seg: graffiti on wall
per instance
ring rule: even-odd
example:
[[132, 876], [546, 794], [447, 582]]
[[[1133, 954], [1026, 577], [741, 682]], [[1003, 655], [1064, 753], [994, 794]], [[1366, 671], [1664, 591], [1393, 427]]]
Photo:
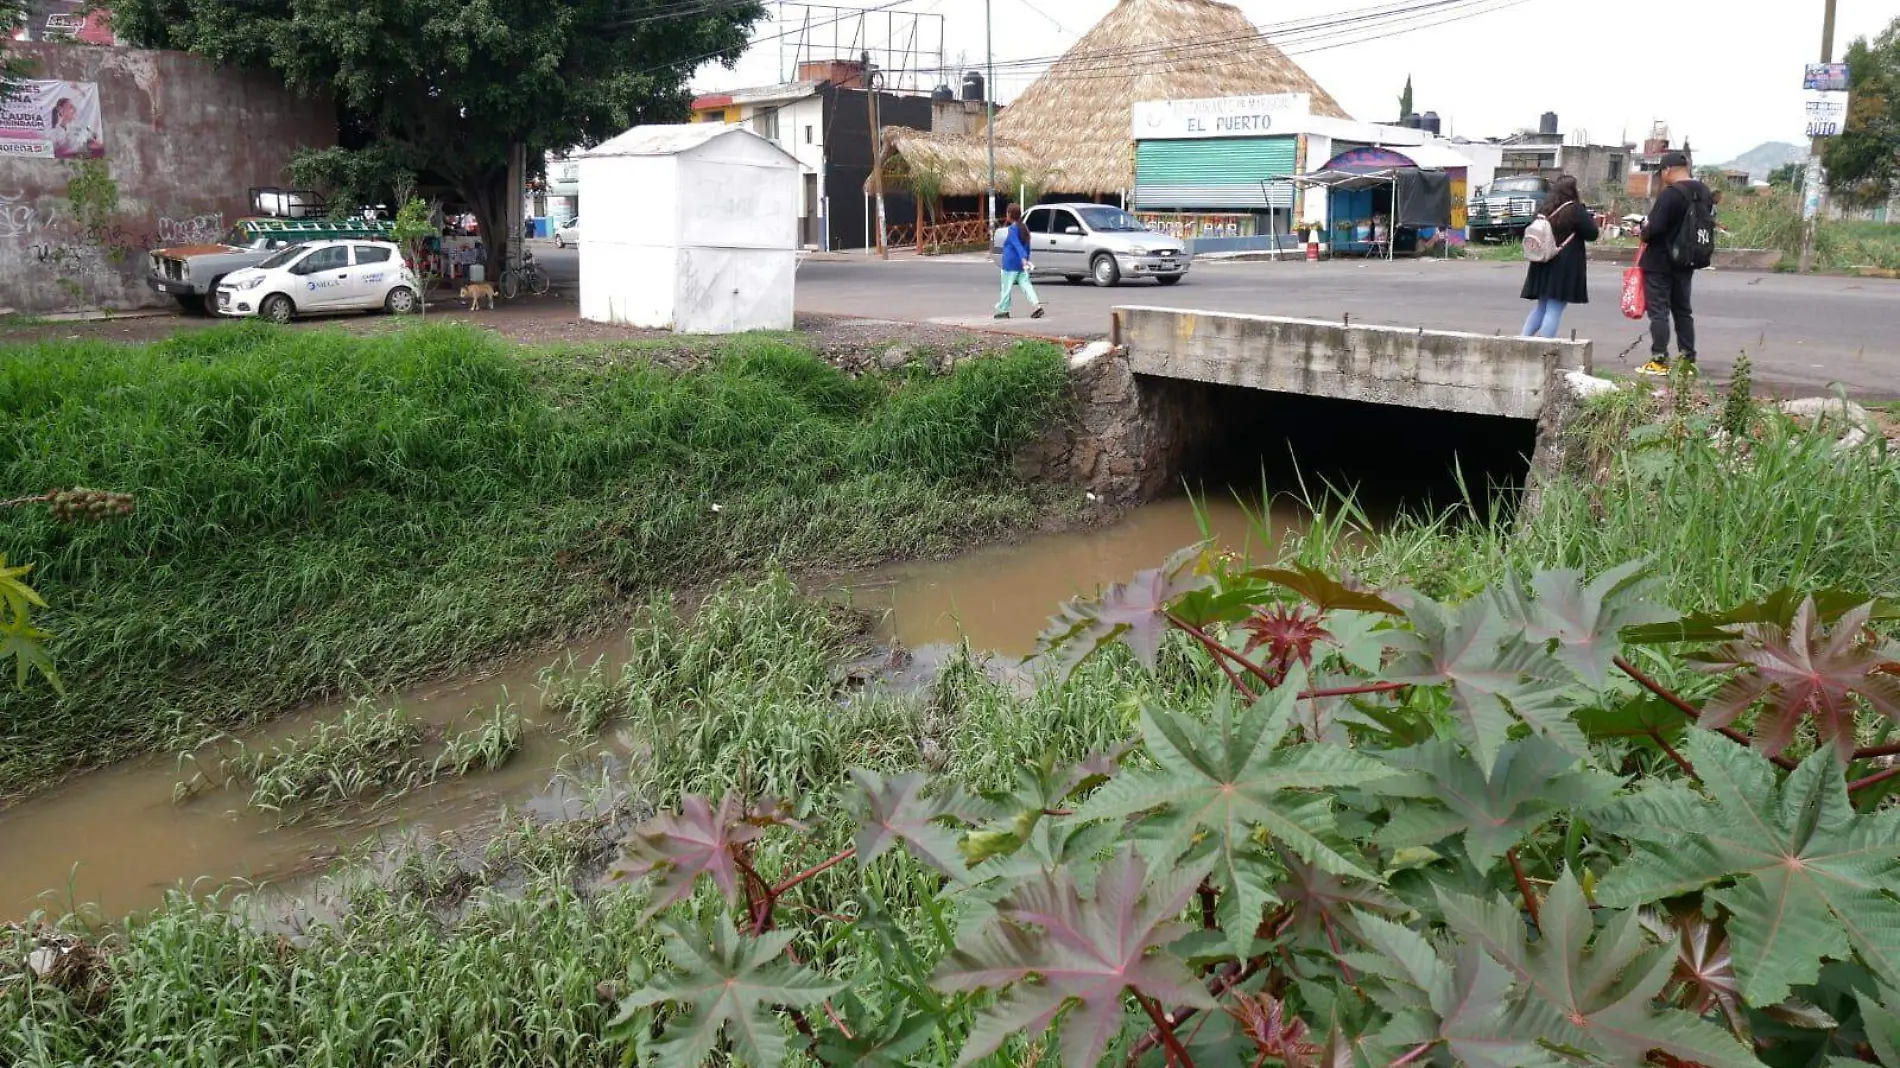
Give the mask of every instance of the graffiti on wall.
[[176, 218], [161, 216], [158, 221], [158, 230], [154, 247], [213, 244], [218, 242], [225, 230], [223, 212], [201, 214], [187, 218]]
[[43, 214], [38, 207], [28, 200], [22, 189], [10, 195], [0, 193], [0, 238], [17, 238], [31, 236], [57, 223], [57, 208]]

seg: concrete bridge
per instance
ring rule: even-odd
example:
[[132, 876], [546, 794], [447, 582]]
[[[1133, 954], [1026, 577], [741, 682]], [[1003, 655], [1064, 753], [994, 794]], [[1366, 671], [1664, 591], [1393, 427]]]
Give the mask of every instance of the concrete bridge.
[[1115, 308], [1112, 340], [1125, 350], [1133, 374], [1298, 395], [1475, 415], [1535, 420], [1540, 417], [1556, 375], [1563, 370], [1592, 370], [1594, 353], [1590, 341], [1542, 340], [1249, 315], [1134, 306]]
[[1110, 341], [1072, 360], [1075, 418], [1021, 458], [1023, 473], [1081, 483], [1110, 500], [1129, 502], [1178, 493], [1183, 485], [1275, 481], [1274, 487], [1384, 483], [1387, 492], [1407, 497], [1410, 487], [1437, 484], [1440, 498], [1448, 475], [1481, 493], [1495, 486], [1524, 485], [1532, 465], [1556, 462], [1550, 446], [1571, 410], [1567, 373], [1592, 369], [1594, 351], [1589, 341], [1543, 340], [1156, 307], [1115, 307]]

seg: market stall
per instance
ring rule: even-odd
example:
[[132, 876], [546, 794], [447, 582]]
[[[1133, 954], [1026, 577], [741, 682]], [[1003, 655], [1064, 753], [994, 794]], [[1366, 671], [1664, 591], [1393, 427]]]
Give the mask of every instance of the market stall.
[[1404, 151], [1377, 147], [1356, 148], [1339, 155], [1310, 173], [1284, 176], [1284, 180], [1311, 191], [1323, 191], [1326, 198], [1326, 242], [1333, 254], [1396, 257], [1464, 243], [1463, 192], [1469, 162], [1452, 151], [1434, 146], [1407, 146]]

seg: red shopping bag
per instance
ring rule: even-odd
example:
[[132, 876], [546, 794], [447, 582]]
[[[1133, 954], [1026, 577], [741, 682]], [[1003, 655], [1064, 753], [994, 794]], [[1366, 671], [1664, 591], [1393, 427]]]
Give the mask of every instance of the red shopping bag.
[[1645, 246], [1639, 246], [1636, 264], [1625, 271], [1624, 275], [1621, 302], [1622, 313], [1629, 319], [1638, 320], [1646, 318], [1647, 312], [1646, 288], [1643, 270], [1640, 266]]

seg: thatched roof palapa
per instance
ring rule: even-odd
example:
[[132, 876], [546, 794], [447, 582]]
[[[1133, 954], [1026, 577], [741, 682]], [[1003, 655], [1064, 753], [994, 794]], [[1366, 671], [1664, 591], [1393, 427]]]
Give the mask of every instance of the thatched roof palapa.
[[[1123, 0], [995, 120], [997, 169], [999, 177], [1020, 165], [1044, 189], [1082, 195], [1117, 194], [1134, 186], [1131, 114], [1135, 102], [1294, 93], [1310, 94], [1314, 114], [1348, 119], [1340, 105], [1299, 66], [1263, 36], [1239, 8], [1219, 0]], [[939, 177], [944, 195], [981, 195], [988, 188], [987, 138], [981, 134], [953, 136], [912, 133], [887, 140], [887, 180], [903, 181], [920, 169]]]

